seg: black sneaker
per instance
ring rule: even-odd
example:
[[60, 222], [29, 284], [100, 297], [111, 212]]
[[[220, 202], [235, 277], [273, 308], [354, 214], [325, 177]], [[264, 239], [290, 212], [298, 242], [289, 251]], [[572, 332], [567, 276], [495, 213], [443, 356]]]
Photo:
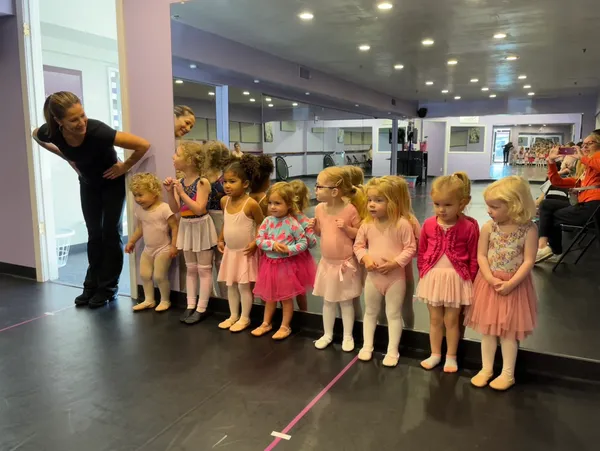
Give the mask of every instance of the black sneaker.
[[88, 304], [89, 308], [93, 309], [101, 307], [105, 305], [109, 302], [113, 302], [113, 301], [117, 300], [117, 294], [113, 294], [108, 296], [108, 298], [106, 295], [96, 294], [90, 300]]
[[76, 297], [74, 302], [76, 306], [87, 306], [93, 297], [95, 293], [93, 290], [85, 289], [84, 289], [83, 293], [80, 295]]
[[208, 311], [202, 312], [194, 311], [184, 322], [189, 325], [195, 324], [202, 321], [210, 316], [211, 316], [212, 313]]
[[186, 321], [195, 311], [195, 309], [193, 307], [192, 309], [186, 308], [186, 309], [182, 315], [180, 317], [180, 321], [182, 322], [186, 322]]

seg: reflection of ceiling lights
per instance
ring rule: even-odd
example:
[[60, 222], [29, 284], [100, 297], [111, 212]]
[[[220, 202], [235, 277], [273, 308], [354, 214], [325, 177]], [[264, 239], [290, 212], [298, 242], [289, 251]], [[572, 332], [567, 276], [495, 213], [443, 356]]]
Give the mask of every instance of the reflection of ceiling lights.
[[260, 83], [260, 80], [256, 79], [252, 82], [254, 82], [256, 84]]
[[255, 99], [254, 98], [250, 98], [249, 101], [251, 102], [255, 102]]
[[518, 59], [519, 57], [515, 55], [511, 55], [504, 58], [508, 61], [514, 61]]
[[535, 92], [530, 92], [529, 91], [528, 96], [534, 96], [535, 94]]
[[489, 97], [492, 98], [496, 98], [497, 95], [495, 94], [490, 94]]
[[297, 105], [298, 107], [298, 103], [294, 103], [296, 102], [292, 103], [292, 106], [296, 107]]
[[359, 104], [355, 104], [355, 107], [359, 107], [360, 105]]
[[394, 64], [394, 69], [399, 70], [403, 69], [404, 67], [404, 65], [400, 64], [396, 64], [395, 66]]
[[474, 78], [473, 78], [469, 81], [472, 83], [477, 83], [479, 80], [480, 79]]
[[310, 12], [306, 11], [299, 14], [298, 13], [298, 17], [302, 20], [307, 21], [314, 19], [314, 15]]
[[447, 64], [450, 65], [457, 65], [458, 63], [459, 62], [455, 59], [450, 59], [452, 60], [448, 60]]
[[183, 80], [178, 79], [174, 81], [176, 82], [174, 83], [178, 84], [182, 84], [184, 83]]
[[378, 9], [383, 10], [389, 10], [393, 8], [393, 5], [389, 2], [382, 2], [377, 5]]
[[496, 39], [502, 39], [506, 38], [507, 35], [504, 33], [497, 33], [492, 36]]
[[197, 67], [197, 65], [192, 63], [193, 64], [191, 64], [188, 66], [192, 69], [196, 69]]
[[215, 92], [211, 91], [209, 91], [208, 94], [210, 96], [214, 96], [215, 94]]
[[528, 85], [524, 85], [523, 88], [526, 89], [530, 89], [531, 87], [531, 85], [527, 84]]
[[450, 91], [446, 89], [445, 89], [441, 91], [443, 94], [446, 94]]
[[434, 84], [434, 82], [432, 81], [426, 81], [425, 84], [429, 86]]
[[489, 88], [487, 87], [482, 87], [481, 90], [482, 91], [487, 92], [485, 91], [489, 91]]
[[306, 96], [310, 95], [310, 92], [305, 92], [305, 95], [308, 95]]
[[267, 97], [266, 96], [265, 101], [270, 102], [273, 100], [269, 97]]
[[247, 96], [251, 94], [247, 91], [244, 91], [243, 94], [245, 96]]
[[422, 40], [422, 44], [425, 46], [430, 46], [434, 44], [434, 40], [429, 38]]
[[522, 80], [527, 79], [527, 76], [523, 74], [524, 75], [520, 75], [519, 74], [518, 79]]
[[273, 107], [273, 104], [268, 104], [268, 107]]
[[460, 100], [461, 98], [461, 96], [455, 96], [454, 99], [456, 100]]
[[363, 45], [359, 45], [358, 49], [361, 51], [367, 51], [371, 49], [370, 45], [366, 44], [361, 44]]

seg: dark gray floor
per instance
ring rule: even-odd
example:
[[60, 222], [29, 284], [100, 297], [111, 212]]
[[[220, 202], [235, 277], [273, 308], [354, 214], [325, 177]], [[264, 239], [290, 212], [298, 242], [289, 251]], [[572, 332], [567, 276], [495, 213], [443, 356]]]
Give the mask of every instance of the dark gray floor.
[[[246, 333], [235, 335], [217, 329], [218, 317], [192, 327], [179, 324], [176, 310], [162, 315], [153, 312], [133, 313], [127, 297], [98, 310], [71, 308], [76, 289], [55, 284], [41, 284], [0, 275], [0, 450], [30, 451], [209, 450], [213, 449], [264, 450], [272, 443], [271, 431], [281, 431], [355, 356], [341, 352], [337, 345], [325, 351], [316, 351], [309, 339], [296, 335], [279, 344], [266, 337], [257, 339]], [[583, 385], [572, 388], [524, 381], [505, 394], [471, 388], [467, 374], [451, 375], [420, 370], [414, 361], [403, 359], [396, 369], [382, 368], [379, 357], [370, 363], [357, 362], [288, 433], [292, 440], [279, 442], [275, 449], [288, 450], [499, 450], [594, 450], [600, 438], [596, 415], [600, 392], [597, 386]], [[16, 327], [6, 328], [34, 318], [39, 318]]]

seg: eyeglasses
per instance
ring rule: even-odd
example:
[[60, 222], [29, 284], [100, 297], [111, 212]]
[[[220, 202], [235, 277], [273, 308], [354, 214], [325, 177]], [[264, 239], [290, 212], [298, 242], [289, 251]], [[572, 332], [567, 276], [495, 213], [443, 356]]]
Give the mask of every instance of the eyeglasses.
[[591, 147], [595, 145], [599, 145], [600, 143], [596, 142], [597, 141], [594, 141], [590, 142], [584, 142], [581, 147], [584, 148]]
[[322, 189], [334, 189], [338, 187], [332, 186], [324, 186], [316, 184], [315, 185], [315, 189], [319, 190]]

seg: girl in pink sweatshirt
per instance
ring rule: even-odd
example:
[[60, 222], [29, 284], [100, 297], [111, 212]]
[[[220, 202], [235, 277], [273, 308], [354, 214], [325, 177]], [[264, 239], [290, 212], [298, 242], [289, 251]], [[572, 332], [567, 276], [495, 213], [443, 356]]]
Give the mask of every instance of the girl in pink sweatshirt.
[[422, 367], [429, 370], [441, 363], [441, 350], [445, 327], [447, 351], [443, 372], [454, 372], [458, 370], [456, 356], [460, 334], [460, 315], [462, 307], [472, 303], [472, 283], [478, 271], [477, 250], [479, 231], [475, 221], [464, 215], [463, 211], [470, 199], [469, 186], [464, 179], [463, 174], [454, 174], [436, 178], [432, 185], [431, 196], [434, 205], [435, 215], [424, 222], [421, 232], [417, 261], [420, 279], [416, 295], [417, 299], [427, 304], [430, 315], [430, 336], [431, 356], [420, 363]]

